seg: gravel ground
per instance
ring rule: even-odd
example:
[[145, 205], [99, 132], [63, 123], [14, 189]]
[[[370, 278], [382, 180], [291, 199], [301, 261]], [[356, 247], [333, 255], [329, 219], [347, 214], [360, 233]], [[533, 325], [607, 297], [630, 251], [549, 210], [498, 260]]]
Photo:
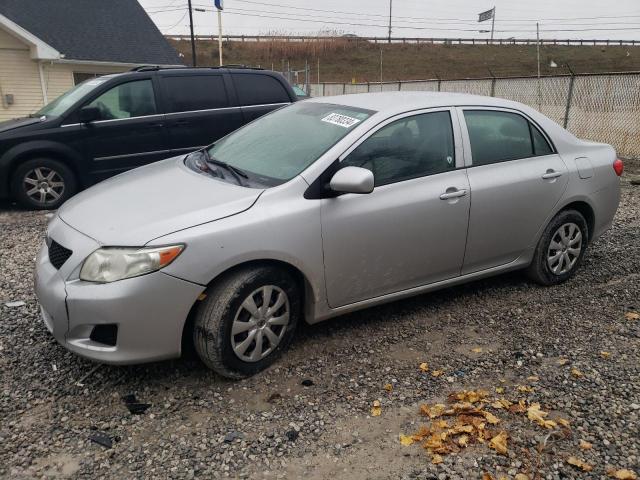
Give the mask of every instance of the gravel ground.
[[[44, 213], [19, 211], [8, 205], [0, 206], [0, 362], [2, 395], [0, 399], [0, 475], [9, 478], [291, 478], [410, 479], [481, 478], [486, 471], [494, 478], [591, 478], [606, 478], [610, 468], [640, 471], [640, 321], [627, 314], [640, 310], [640, 186], [632, 186], [625, 173], [621, 206], [612, 229], [591, 246], [578, 276], [556, 288], [542, 288], [529, 283], [519, 274], [510, 274], [371, 309], [301, 329], [290, 350], [275, 366], [252, 378], [236, 383], [219, 378], [192, 358], [133, 367], [98, 366], [74, 356], [55, 343], [40, 320], [32, 286], [33, 262], [47, 221]], [[512, 401], [538, 402], [551, 419], [566, 419], [570, 426], [546, 429], [527, 419], [526, 414], [491, 410], [501, 421], [491, 429], [507, 432], [508, 448], [505, 456], [479, 442], [443, 457], [441, 464], [419, 445], [401, 446], [398, 435], [414, 433], [429, 420], [418, 413], [420, 404], [444, 402], [449, 392], [481, 388]], [[131, 414], [121, 398], [129, 393], [150, 406], [143, 414]], [[594, 467], [588, 473], [566, 462], [573, 455]], [[89, 438], [97, 435], [113, 444], [108, 448]], [[378, 399], [382, 414], [372, 417], [371, 407]], [[640, 173], [639, 165], [628, 161], [626, 169]], [[580, 449], [581, 439], [592, 444], [592, 449]], [[12, 301], [25, 301], [23, 306], [6, 306]], [[423, 362], [430, 364], [426, 373], [418, 367]], [[443, 375], [433, 377], [432, 370], [443, 370]]]

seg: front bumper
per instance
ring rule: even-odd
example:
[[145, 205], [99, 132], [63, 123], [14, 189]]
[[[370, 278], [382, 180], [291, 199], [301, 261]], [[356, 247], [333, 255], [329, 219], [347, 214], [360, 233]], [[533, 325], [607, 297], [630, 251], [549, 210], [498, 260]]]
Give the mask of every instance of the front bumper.
[[[181, 352], [182, 332], [189, 310], [205, 287], [159, 272], [105, 284], [99, 284], [77, 280], [77, 272], [83, 259], [100, 245], [92, 239], [79, 233], [56, 217], [49, 226], [48, 235], [57, 242], [74, 252], [58, 271], [49, 261], [47, 244], [43, 244], [37, 259], [35, 277], [35, 291], [40, 304], [43, 321], [56, 340], [66, 348], [82, 356], [102, 363], [119, 364], [133, 364], [178, 357]], [[109, 345], [90, 339], [91, 333], [95, 326], [104, 324], [117, 325], [117, 337], [115, 345]]]

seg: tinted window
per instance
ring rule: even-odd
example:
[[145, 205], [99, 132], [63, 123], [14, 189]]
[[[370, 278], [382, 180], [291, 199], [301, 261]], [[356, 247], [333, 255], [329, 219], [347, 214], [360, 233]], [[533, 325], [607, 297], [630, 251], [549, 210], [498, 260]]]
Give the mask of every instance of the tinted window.
[[170, 112], [180, 112], [229, 107], [229, 103], [222, 75], [195, 75], [193, 76], [167, 76], [162, 78], [162, 82], [165, 84], [168, 98], [168, 107]]
[[344, 159], [343, 165], [356, 166], [366, 168], [373, 172], [376, 186], [392, 183], [418, 177], [440, 173], [455, 169], [454, 142], [450, 112], [435, 112], [400, 119], [382, 128], [369, 137]]
[[534, 152], [536, 156], [548, 155], [554, 153], [551, 147], [547, 141], [538, 129], [530, 123], [531, 134], [533, 140]]
[[121, 119], [157, 114], [153, 88], [151, 80], [141, 80], [122, 84], [112, 88], [98, 97], [88, 105], [92, 107], [97, 107], [100, 111], [100, 120]]
[[283, 85], [276, 79], [268, 75], [252, 74], [232, 74], [240, 105], [253, 105], [277, 103], [287, 103], [291, 101]]
[[470, 139], [473, 165], [481, 165], [533, 156], [533, 151], [529, 123], [525, 118], [520, 115], [513, 113], [494, 111], [466, 110], [464, 114]]

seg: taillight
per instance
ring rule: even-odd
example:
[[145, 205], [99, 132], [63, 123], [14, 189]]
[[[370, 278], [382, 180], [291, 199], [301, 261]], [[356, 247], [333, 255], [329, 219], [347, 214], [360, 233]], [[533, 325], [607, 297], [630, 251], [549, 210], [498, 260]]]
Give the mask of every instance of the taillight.
[[613, 162], [613, 168], [617, 176], [621, 176], [624, 170], [624, 165], [622, 161], [623, 160], [617, 159]]

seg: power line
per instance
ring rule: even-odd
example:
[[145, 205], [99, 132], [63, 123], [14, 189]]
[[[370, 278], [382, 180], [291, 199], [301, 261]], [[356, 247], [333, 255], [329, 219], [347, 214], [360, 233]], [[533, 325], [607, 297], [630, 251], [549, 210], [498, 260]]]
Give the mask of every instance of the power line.
[[[298, 18], [284, 17], [277, 15], [254, 13], [239, 12], [234, 9], [226, 9], [225, 14], [262, 18], [276, 19], [300, 22], [331, 24], [336, 25], [357, 26], [383, 28], [387, 28], [387, 25], [379, 24], [331, 21], [303, 18]], [[395, 28], [409, 30], [419, 30], [469, 32], [478, 32], [478, 28], [428, 27], [422, 27], [394, 24]], [[544, 32], [578, 32], [601, 31], [636, 30], [640, 31], [640, 26], [638, 27], [629, 27], [603, 28], [599, 27], [593, 28], [571, 29], [546, 29], [540, 31]], [[534, 30], [512, 29], [501, 30], [496, 30], [496, 33], [531, 33], [535, 32]], [[204, 8], [208, 11], [213, 11], [215, 10]]]
[[[577, 20], [625, 19], [632, 18], [640, 18], [640, 15], [617, 15], [615, 16], [576, 17], [539, 18], [523, 19], [500, 19], [500, 23], [523, 23], [551, 21], [560, 21], [573, 22]], [[251, 0], [234, 0], [238, 2], [248, 3], [273, 7], [280, 7], [288, 9], [327, 13], [334, 13], [344, 15], [353, 15], [360, 18], [364, 16], [372, 16], [384, 18], [388, 18], [388, 14], [373, 14], [361, 12], [351, 12], [303, 7], [299, 7], [288, 5], [267, 3]], [[458, 18], [404, 16], [394, 15], [394, 19], [406, 19], [405, 23], [432, 23], [440, 22], [449, 23], [451, 22], [475, 25], [478, 22], [474, 19], [467, 20]], [[249, 10], [238, 7], [232, 7], [236, 10], [243, 11], [278, 14], [281, 15], [295, 15], [300, 16], [300, 14], [290, 13], [281, 11]], [[150, 13], [159, 13], [180, 10], [180, 7], [169, 8], [174, 6], [172, 4], [153, 7], [159, 8], [170, 7], [167, 9], [163, 10], [147, 11]], [[197, 4], [196, 6], [205, 8], [210, 6], [207, 4]], [[376, 21], [372, 20], [367, 19], [367, 21]], [[186, 8], [185, 4], [182, 8]]]

